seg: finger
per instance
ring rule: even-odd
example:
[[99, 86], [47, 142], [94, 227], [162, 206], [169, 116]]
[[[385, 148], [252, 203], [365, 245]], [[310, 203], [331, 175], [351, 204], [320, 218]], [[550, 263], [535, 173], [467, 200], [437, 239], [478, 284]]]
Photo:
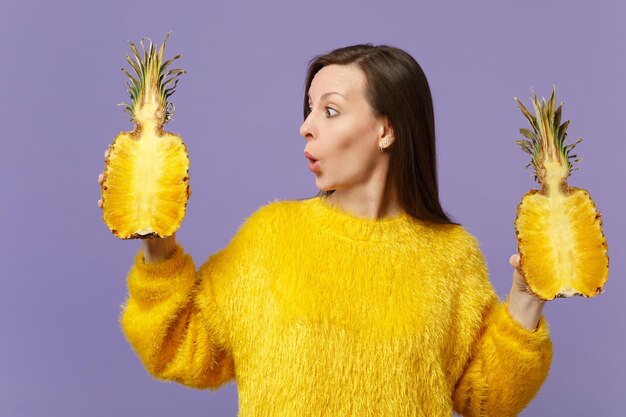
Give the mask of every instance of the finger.
[[101, 208], [103, 207], [103, 204], [102, 199], [99, 199], [98, 202], [98, 207]]
[[98, 177], [98, 182], [101, 186], [102, 185], [104, 177], [103, 173], [100, 173]]
[[509, 260], [510, 265], [514, 267], [514, 268], [518, 268], [519, 266], [519, 262], [520, 258], [519, 254], [515, 254], [511, 256]]

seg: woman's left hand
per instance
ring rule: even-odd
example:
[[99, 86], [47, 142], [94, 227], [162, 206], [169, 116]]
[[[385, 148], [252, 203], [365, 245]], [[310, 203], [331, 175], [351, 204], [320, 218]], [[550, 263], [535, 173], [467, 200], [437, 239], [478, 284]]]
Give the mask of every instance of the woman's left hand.
[[512, 317], [517, 321], [525, 328], [533, 331], [536, 329], [545, 301], [533, 293], [528, 287], [519, 269], [519, 254], [515, 254], [510, 257], [509, 262], [514, 269], [513, 276], [513, 281], [510, 293], [508, 299], [508, 310]]

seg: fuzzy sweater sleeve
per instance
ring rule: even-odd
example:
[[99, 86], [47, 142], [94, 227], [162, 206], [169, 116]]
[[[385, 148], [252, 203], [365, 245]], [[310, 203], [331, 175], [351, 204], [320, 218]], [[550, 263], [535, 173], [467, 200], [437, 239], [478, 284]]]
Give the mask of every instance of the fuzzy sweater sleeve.
[[536, 330], [530, 331], [521, 326], [508, 312], [508, 299], [502, 304], [488, 279], [487, 268], [482, 254], [476, 243], [470, 248], [467, 260], [467, 281], [476, 284], [475, 292], [479, 301], [473, 301], [480, 318], [480, 323], [473, 334], [470, 354], [461, 376], [456, 384], [453, 395], [454, 410], [465, 417], [493, 416], [502, 417], [518, 415], [535, 396], [548, 375], [552, 356], [552, 347], [547, 320], [542, 313]]
[[194, 388], [216, 388], [234, 377], [234, 365], [227, 335], [228, 324], [224, 321], [216, 304], [211, 285], [212, 276], [203, 273], [215, 258], [211, 257], [198, 273], [191, 258], [178, 243], [170, 258], [152, 263], [145, 263], [142, 251], [138, 252], [127, 278], [128, 296], [120, 317], [122, 329], [131, 345], [150, 374], [159, 379], [172, 380]]

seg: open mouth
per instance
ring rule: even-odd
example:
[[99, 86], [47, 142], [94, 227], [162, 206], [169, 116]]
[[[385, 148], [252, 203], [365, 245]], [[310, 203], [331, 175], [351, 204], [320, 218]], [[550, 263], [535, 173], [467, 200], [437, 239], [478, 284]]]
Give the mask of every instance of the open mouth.
[[304, 151], [304, 156], [308, 159], [314, 162], [317, 160], [312, 154], [307, 151]]
[[311, 171], [315, 173], [319, 171], [319, 163], [317, 159], [311, 154], [307, 151], [304, 151], [304, 156], [308, 159], [309, 163], [308, 166]]
[[319, 170], [319, 163], [316, 159], [306, 158], [309, 159], [309, 163], [308, 166], [311, 171], [315, 173], [317, 173]]

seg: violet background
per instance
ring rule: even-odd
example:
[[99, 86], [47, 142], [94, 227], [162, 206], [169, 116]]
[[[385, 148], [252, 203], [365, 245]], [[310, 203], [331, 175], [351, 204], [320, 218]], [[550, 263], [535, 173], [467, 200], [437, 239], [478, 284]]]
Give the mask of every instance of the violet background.
[[236, 416], [237, 388], [232, 382], [215, 392], [194, 390], [154, 380], [145, 371], [119, 329], [118, 313], [126, 294], [125, 277], [140, 242], [118, 240], [106, 229], [96, 204], [100, 192], [96, 180], [103, 167], [103, 152], [118, 132], [132, 128], [128, 116], [116, 103], [127, 101], [122, 68], [129, 43], [147, 35], [158, 43], [172, 30], [165, 55], [184, 54], [178, 65], [187, 69], [173, 98], [177, 110], [167, 129], [182, 135], [190, 153], [193, 194], [178, 238], [198, 264], [227, 243], [245, 217], [272, 199], [305, 198], [318, 192], [302, 153], [305, 142], [297, 133], [301, 122], [304, 73], [309, 58], [341, 46], [365, 42], [390, 44], [405, 49], [419, 61], [429, 78], [436, 110], [441, 197], [444, 208], [478, 237], [488, 262], [493, 285], [503, 298], [512, 284], [508, 257], [516, 251], [513, 223], [517, 202], [533, 184], [527, 156], [513, 143], [526, 123], [512, 98], [517, 95], [528, 105], [531, 87], [544, 97], [556, 83], [559, 100], [564, 100], [564, 119], [571, 119], [569, 139], [585, 138], [576, 150], [584, 159], [569, 182], [589, 190], [602, 213], [612, 265], [606, 292], [597, 298], [549, 301], [544, 310], [551, 326], [555, 353], [549, 378], [522, 416], [623, 416], [626, 333], [624, 301], [625, 183], [626, 3], [618, 1], [437, 1], [212, 2], [208, 1], [2, 1], [0, 9], [0, 77], [2, 81], [0, 171], [1, 270], [0, 287], [0, 416]]

